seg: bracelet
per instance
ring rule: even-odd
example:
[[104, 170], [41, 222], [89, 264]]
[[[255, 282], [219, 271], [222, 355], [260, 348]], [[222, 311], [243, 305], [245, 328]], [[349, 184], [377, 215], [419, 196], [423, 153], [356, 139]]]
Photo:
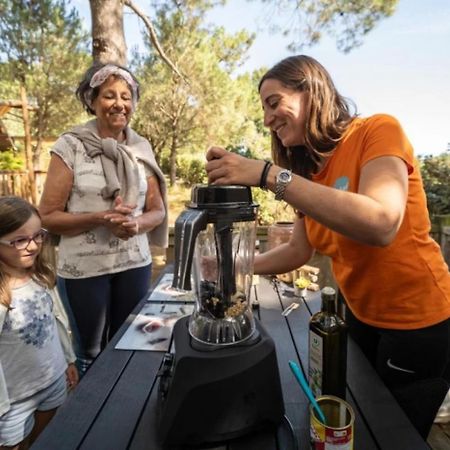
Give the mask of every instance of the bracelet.
[[267, 190], [267, 179], [269, 171], [273, 164], [272, 162], [268, 161], [266, 161], [261, 176], [260, 180], [259, 187], [264, 190]]

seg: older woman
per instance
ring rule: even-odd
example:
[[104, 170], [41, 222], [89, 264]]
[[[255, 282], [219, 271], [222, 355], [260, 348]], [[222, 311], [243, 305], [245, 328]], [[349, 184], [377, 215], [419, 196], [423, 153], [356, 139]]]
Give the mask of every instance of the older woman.
[[57, 275], [64, 280], [68, 298], [79, 333], [79, 357], [81, 369], [87, 368], [124, 321], [149, 288], [151, 276], [151, 256], [148, 237], [153, 245], [167, 246], [167, 223], [166, 190], [164, 177], [155, 160], [150, 144], [128, 126], [139, 97], [139, 83], [128, 70], [113, 64], [95, 64], [86, 73], [77, 90], [77, 97], [94, 119], [63, 134], [52, 148], [48, 173], [40, 206], [43, 224], [50, 231], [61, 236], [58, 256]]

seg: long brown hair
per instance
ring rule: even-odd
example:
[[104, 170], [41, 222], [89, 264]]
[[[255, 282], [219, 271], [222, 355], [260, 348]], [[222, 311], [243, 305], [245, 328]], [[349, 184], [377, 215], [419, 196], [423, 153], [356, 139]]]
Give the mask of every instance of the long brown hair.
[[352, 103], [339, 94], [327, 70], [317, 60], [305, 55], [297, 55], [282, 60], [264, 74], [259, 84], [259, 91], [263, 82], [268, 79], [276, 79], [287, 87], [297, 91], [309, 93], [307, 107], [305, 131], [305, 145], [285, 148], [276, 134], [272, 130], [272, 156], [275, 163], [283, 167], [292, 169], [294, 173], [310, 178], [312, 173], [317, 172], [320, 160], [325, 156], [330, 156], [344, 134], [356, 114], [350, 111]]
[[[0, 197], [0, 237], [10, 233], [18, 229], [30, 219], [34, 215], [40, 218], [38, 210], [32, 205], [20, 197], [12, 196]], [[41, 284], [50, 288], [54, 287], [56, 281], [56, 277], [54, 269], [45, 257], [44, 246], [49, 244], [44, 242], [43, 247], [38, 255], [32, 268], [32, 277]], [[11, 292], [9, 286], [9, 281], [10, 277], [5, 269], [4, 263], [0, 260], [0, 303], [9, 308], [11, 300]]]

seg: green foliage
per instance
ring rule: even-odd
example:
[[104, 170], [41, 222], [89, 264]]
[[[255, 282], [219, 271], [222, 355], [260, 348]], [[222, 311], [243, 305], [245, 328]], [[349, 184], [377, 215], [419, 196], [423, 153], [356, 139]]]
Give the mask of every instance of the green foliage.
[[427, 198], [427, 203], [430, 215], [433, 216], [450, 214], [450, 186], [449, 182], [450, 178], [450, 153], [447, 152], [437, 156], [432, 156], [430, 155], [419, 158], [422, 178]]
[[82, 73], [91, 61], [87, 48], [88, 36], [83, 29], [83, 24], [77, 12], [73, 7], [70, 11], [67, 0], [0, 0], [0, 54], [1, 74], [8, 82], [0, 85], [0, 95], [19, 99], [18, 91], [19, 84], [25, 88], [29, 103], [38, 107], [37, 112], [30, 115], [32, 123], [32, 133], [39, 143], [43, 136], [57, 135], [69, 126], [80, 121], [82, 116], [82, 110], [74, 95], [75, 90]]
[[177, 156], [177, 174], [183, 181], [187, 186], [191, 186], [194, 184], [202, 184], [207, 182], [205, 167], [205, 160], [194, 157], [184, 156]]
[[294, 220], [295, 214], [292, 208], [287, 203], [275, 201], [273, 193], [257, 188], [253, 188], [252, 191], [253, 201], [259, 205], [258, 216], [258, 225], [264, 226], [265, 225], [270, 225], [278, 221], [292, 222]]
[[399, 0], [378, 0], [374, 1], [360, 0], [292, 0], [288, 2], [281, 0], [261, 0], [271, 8], [267, 15], [272, 25], [271, 29], [293, 39], [288, 48], [295, 53], [320, 41], [324, 32], [336, 39], [337, 48], [344, 52], [348, 52], [353, 48], [361, 45], [364, 36], [373, 29], [381, 19], [391, 16], [394, 12]]
[[13, 150], [8, 150], [0, 152], [0, 170], [7, 171], [13, 171], [20, 170], [24, 169], [24, 163], [23, 159], [19, 156], [15, 154]]
[[[177, 171], [177, 177], [181, 180], [182, 184], [189, 187], [195, 184], [202, 184], [207, 182], [205, 167], [205, 159], [195, 155], [183, 154], [185, 155], [178, 155], [176, 159]], [[169, 155], [166, 153], [160, 156], [159, 166], [164, 173], [170, 173], [170, 160]]]
[[[256, 155], [266, 144], [256, 122], [262, 118], [259, 102], [255, 102], [255, 81], [249, 76], [234, 77], [233, 73], [243, 62], [254, 37], [243, 31], [230, 35], [221, 28], [209, 28], [204, 25], [207, 6], [202, 2], [190, 0], [182, 3], [167, 2], [157, 10], [157, 18], [154, 22], [161, 44], [168, 56], [188, 79], [189, 84], [174, 76], [155, 54], [153, 48], [149, 46], [150, 57], [136, 62], [143, 87], [141, 99], [133, 126], [150, 140], [157, 157], [167, 154], [171, 155], [169, 162], [177, 161], [176, 155], [203, 155], [210, 145], [246, 146]], [[168, 167], [172, 183], [180, 171], [179, 167]]]
[[169, 173], [170, 169], [170, 162], [169, 155], [167, 154], [159, 154], [158, 160], [158, 164], [161, 169], [163, 173]]

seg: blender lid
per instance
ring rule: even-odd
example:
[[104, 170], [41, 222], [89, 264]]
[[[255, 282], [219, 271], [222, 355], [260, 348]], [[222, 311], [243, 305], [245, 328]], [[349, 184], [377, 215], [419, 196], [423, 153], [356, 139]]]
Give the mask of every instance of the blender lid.
[[246, 186], [236, 185], [218, 186], [220, 185], [202, 185], [198, 184], [193, 187], [191, 193], [191, 203], [189, 207], [198, 209], [221, 208], [235, 208], [241, 206], [247, 206], [256, 207], [257, 205], [253, 203], [251, 191], [250, 187]]

